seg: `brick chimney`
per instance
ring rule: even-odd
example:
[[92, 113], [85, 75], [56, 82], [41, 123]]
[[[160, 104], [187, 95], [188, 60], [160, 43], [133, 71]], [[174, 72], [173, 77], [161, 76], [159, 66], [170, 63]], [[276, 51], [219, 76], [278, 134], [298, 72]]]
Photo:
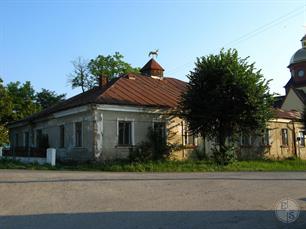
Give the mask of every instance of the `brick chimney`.
[[106, 76], [102, 76], [104, 75], [98, 77], [100, 78], [98, 79], [99, 83], [99, 87], [103, 87], [107, 85], [108, 83], [108, 77]]

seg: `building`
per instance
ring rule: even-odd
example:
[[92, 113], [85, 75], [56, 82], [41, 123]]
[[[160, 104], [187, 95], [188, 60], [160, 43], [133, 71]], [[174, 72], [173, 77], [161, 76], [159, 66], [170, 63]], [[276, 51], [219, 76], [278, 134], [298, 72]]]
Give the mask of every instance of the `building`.
[[96, 160], [110, 160], [118, 158], [124, 158], [128, 156], [130, 148], [145, 140], [150, 127], [164, 133], [172, 144], [182, 145], [195, 145], [196, 138], [188, 135], [186, 123], [175, 115], [181, 94], [186, 90], [186, 83], [180, 80], [163, 76], [164, 69], [152, 58], [142, 67], [140, 75], [130, 74], [123, 75], [107, 83], [105, 79], [101, 76], [99, 86], [86, 92], [82, 93], [43, 111], [9, 125], [12, 149], [20, 155], [34, 155], [37, 149], [48, 146], [57, 149], [57, 160], [75, 160], [79, 161]]
[[286, 110], [295, 110], [303, 112], [304, 107], [306, 100], [306, 34], [301, 40], [302, 48], [296, 51], [290, 60], [290, 62], [288, 67], [292, 76], [285, 86], [286, 95], [284, 97], [281, 104], [281, 109]]
[[269, 121], [267, 125], [267, 128], [261, 140], [257, 137], [253, 137], [247, 136], [246, 139], [241, 139], [240, 153], [245, 157], [265, 157], [278, 159], [292, 157], [299, 157], [306, 160], [305, 136], [304, 138], [305, 128], [301, 121], [301, 114], [306, 103], [306, 34], [301, 40], [302, 48], [296, 51], [291, 58], [288, 67], [292, 76], [284, 87], [286, 94], [283, 96], [276, 97], [274, 106], [275, 112], [275, 118]]
[[[164, 69], [152, 58], [144, 66], [139, 75], [131, 74], [123, 75], [107, 83], [104, 77], [99, 78], [99, 86], [86, 92], [82, 93], [43, 111], [9, 125], [12, 149], [20, 155], [31, 156], [36, 155], [37, 149], [48, 146], [57, 149], [57, 160], [68, 160], [85, 161], [92, 160], [103, 161], [127, 157], [131, 148], [145, 140], [149, 128], [156, 129], [167, 137], [167, 141], [173, 145], [182, 146], [180, 150], [176, 151], [172, 155], [178, 158], [187, 158], [198, 143], [205, 148], [206, 153], [211, 154], [214, 142], [206, 139], [203, 145], [202, 139], [188, 133], [187, 123], [176, 115], [181, 95], [187, 88], [185, 82], [172, 78], [164, 77]], [[238, 153], [241, 158], [260, 158], [264, 157], [279, 159], [291, 157], [298, 157], [306, 159], [306, 151], [304, 133], [304, 127], [301, 121], [301, 116], [306, 100], [306, 35], [302, 39], [302, 47], [292, 56], [289, 66], [291, 77], [285, 87], [286, 95], [277, 97], [274, 105], [275, 117], [267, 123], [267, 129], [259, 135], [242, 135], [237, 145]]]

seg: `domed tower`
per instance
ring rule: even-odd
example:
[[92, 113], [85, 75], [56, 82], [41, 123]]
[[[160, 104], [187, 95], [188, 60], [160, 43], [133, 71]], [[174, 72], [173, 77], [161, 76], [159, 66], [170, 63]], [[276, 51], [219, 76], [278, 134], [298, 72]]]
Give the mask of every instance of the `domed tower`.
[[281, 109], [289, 111], [294, 110], [302, 112], [306, 103], [306, 34], [301, 40], [302, 48], [296, 51], [290, 60], [289, 68], [291, 73], [291, 77], [285, 86], [286, 91], [286, 95], [277, 97], [277, 99], [281, 99]]
[[290, 87], [291, 88], [292, 87], [296, 89], [302, 89], [305, 93], [306, 91], [306, 35], [301, 39], [302, 47], [302, 48], [296, 51], [292, 57], [291, 57], [289, 66], [288, 67], [290, 70], [291, 74], [291, 78], [285, 86], [286, 91], [286, 95], [288, 92]]

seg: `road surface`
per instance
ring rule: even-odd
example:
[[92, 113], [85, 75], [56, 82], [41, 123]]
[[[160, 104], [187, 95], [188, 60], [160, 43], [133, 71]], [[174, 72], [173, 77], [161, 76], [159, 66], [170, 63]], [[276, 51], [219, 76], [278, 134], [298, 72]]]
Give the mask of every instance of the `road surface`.
[[[173, 228], [214, 228], [218, 229], [235, 228], [306, 228], [306, 173], [300, 172], [275, 172], [271, 173], [257, 172], [225, 173], [122, 173], [47, 171], [0, 170], [0, 228], [8, 229], [57, 228], [73, 229], [80, 228]], [[289, 224], [283, 223], [276, 218], [275, 213], [276, 202], [284, 198], [294, 199], [300, 210], [300, 214], [296, 221]]]

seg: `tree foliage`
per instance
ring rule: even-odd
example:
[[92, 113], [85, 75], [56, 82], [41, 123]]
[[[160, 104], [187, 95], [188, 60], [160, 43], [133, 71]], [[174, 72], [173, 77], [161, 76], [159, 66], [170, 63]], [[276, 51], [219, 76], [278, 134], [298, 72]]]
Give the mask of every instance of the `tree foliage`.
[[88, 62], [83, 59], [84, 58], [78, 57], [76, 60], [72, 61], [73, 68], [74, 68], [72, 73], [69, 74], [69, 78], [68, 82], [70, 83], [73, 89], [76, 88], [81, 87], [82, 91], [83, 92], [93, 87], [95, 87], [94, 86], [96, 82], [91, 79], [93, 77], [90, 77], [88, 66]]
[[242, 132], [248, 133], [264, 129], [266, 123], [272, 116], [272, 109], [273, 96], [269, 91], [269, 81], [266, 81], [260, 71], [255, 70], [254, 63], [250, 64], [247, 62], [248, 58], [239, 58], [237, 50], [229, 50], [227, 51], [221, 50], [219, 54], [198, 58], [195, 64], [195, 68], [188, 75], [189, 82], [187, 91], [183, 96], [181, 104], [182, 114], [184, 118], [188, 121], [191, 131], [204, 135], [212, 139], [216, 139], [221, 148], [225, 148], [226, 138]]
[[69, 81], [73, 89], [74, 88], [81, 87], [83, 92], [92, 88], [98, 84], [98, 77], [103, 76], [110, 80], [123, 74], [130, 73], [139, 73], [140, 68], [134, 68], [128, 63], [123, 60], [124, 56], [118, 52], [115, 52], [115, 54], [106, 56], [102, 55], [98, 55], [95, 59], [91, 59], [88, 63], [83, 59], [79, 57], [74, 61], [72, 62], [74, 70], [69, 76]]
[[36, 103], [43, 109], [50, 107], [58, 103], [59, 102], [63, 101], [65, 98], [66, 94], [61, 94], [57, 95], [55, 91], [51, 91], [46, 89], [42, 89], [40, 92], [36, 93]]
[[1, 78], [0, 79], [0, 145], [3, 145], [9, 142], [7, 126], [8, 123], [22, 119], [49, 106], [51, 106], [60, 101], [64, 99], [65, 95], [57, 95], [55, 92], [44, 89], [41, 90], [41, 92], [36, 93], [33, 87], [29, 81], [28, 81], [23, 84], [19, 82], [10, 82], [5, 86]]
[[8, 94], [12, 101], [12, 109], [10, 114], [11, 116], [9, 121], [13, 121], [21, 119], [34, 113], [39, 111], [40, 110], [39, 106], [35, 102], [35, 91], [30, 82], [26, 81], [23, 85], [18, 81], [16, 82], [10, 82], [6, 87]]

